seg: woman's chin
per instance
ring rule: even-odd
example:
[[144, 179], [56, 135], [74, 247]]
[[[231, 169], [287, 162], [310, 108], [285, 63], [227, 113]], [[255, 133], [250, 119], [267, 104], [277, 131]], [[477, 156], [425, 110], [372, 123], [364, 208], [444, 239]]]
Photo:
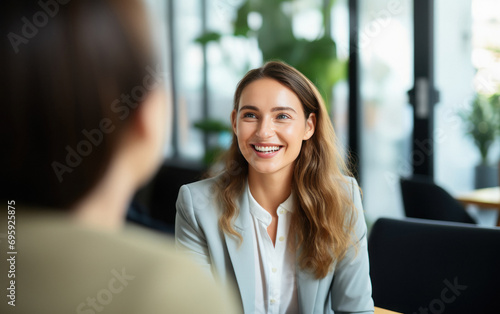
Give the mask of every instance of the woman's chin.
[[292, 169], [291, 165], [285, 166], [284, 167], [279, 165], [271, 164], [266, 165], [256, 164], [250, 164], [250, 168], [249, 170], [254, 172], [255, 174], [264, 175], [270, 175], [283, 173], [288, 170], [292, 172]]

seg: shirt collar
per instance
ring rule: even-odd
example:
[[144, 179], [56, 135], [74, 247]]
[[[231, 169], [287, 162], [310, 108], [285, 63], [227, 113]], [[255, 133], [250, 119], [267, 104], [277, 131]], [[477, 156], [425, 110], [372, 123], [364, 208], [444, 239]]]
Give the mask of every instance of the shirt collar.
[[293, 191], [289, 196], [279, 207], [282, 208], [287, 211], [291, 213], [292, 211], [293, 213], [294, 205]]
[[[248, 181], [247, 182], [246, 186], [249, 202], [250, 213], [259, 220], [269, 225], [271, 222], [272, 218], [270, 214], [256, 201], [250, 191]], [[293, 212], [294, 205], [293, 194], [292, 192], [289, 197], [285, 201], [279, 205], [278, 210], [283, 209], [289, 212]]]

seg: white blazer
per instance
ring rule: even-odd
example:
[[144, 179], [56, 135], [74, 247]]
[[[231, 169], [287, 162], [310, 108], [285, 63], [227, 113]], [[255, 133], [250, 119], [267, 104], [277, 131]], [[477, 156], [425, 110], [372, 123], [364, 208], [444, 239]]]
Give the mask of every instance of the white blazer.
[[[226, 284], [237, 283], [244, 313], [254, 314], [255, 290], [254, 261], [254, 240], [251, 235], [252, 221], [249, 209], [248, 193], [245, 189], [238, 202], [239, 208], [239, 214], [234, 221], [234, 229], [240, 233], [244, 240], [241, 244], [235, 237], [224, 234], [218, 226], [218, 221], [221, 211], [213, 190], [215, 178], [211, 178], [182, 186], [180, 190], [176, 206], [177, 210], [175, 232], [176, 245], [179, 250], [187, 252], [194, 260], [209, 272]], [[315, 313], [373, 313], [374, 309], [369, 271], [369, 265], [367, 247], [367, 230], [362, 208], [361, 200], [356, 180], [352, 178], [347, 178], [351, 183], [351, 192], [358, 215], [355, 227], [356, 238], [359, 244], [357, 254], [355, 248], [351, 247], [343, 260], [335, 264], [332, 270], [323, 279], [316, 279], [308, 272], [296, 267], [296, 279], [300, 312], [304, 314]]]

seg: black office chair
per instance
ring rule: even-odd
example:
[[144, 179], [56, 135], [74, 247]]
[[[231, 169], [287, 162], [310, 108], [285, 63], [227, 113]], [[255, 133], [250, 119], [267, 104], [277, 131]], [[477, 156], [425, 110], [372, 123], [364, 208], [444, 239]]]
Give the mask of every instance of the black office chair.
[[152, 181], [138, 191], [129, 207], [126, 220], [164, 233], [173, 234], [175, 230], [176, 202], [180, 187], [185, 184], [200, 180], [203, 174], [207, 170], [201, 164], [179, 161], [170, 161], [163, 164]]
[[407, 217], [456, 222], [475, 224], [476, 223], [465, 210], [464, 206], [455, 199], [447, 192], [442, 188], [426, 177], [420, 176], [415, 176], [411, 178], [401, 178], [400, 183], [405, 213]]
[[488, 229], [470, 225], [417, 219], [396, 220], [382, 218], [375, 222], [370, 235], [368, 244], [371, 276], [373, 288], [373, 298], [376, 306], [404, 313], [498, 313], [500, 296], [500, 228]]
[[200, 180], [206, 170], [202, 165], [178, 162], [172, 163], [164, 164], [156, 175], [152, 184], [150, 211], [151, 217], [168, 225], [173, 228], [175, 224], [176, 208], [176, 202], [180, 187], [185, 184]]

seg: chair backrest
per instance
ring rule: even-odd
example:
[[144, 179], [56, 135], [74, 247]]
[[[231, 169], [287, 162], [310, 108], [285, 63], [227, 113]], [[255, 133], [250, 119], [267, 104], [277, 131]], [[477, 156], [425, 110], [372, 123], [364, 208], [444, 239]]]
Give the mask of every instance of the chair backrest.
[[498, 313], [500, 302], [500, 228], [483, 228], [471, 225], [415, 219], [398, 220], [382, 218], [375, 223], [370, 234], [368, 245], [370, 262], [370, 270], [373, 288], [373, 298], [376, 306], [404, 313]]
[[466, 211], [463, 205], [453, 198], [449, 193], [426, 177], [415, 176], [407, 179], [405, 178], [400, 178], [401, 190], [405, 213], [407, 217], [426, 219], [447, 221], [467, 223], [476, 223]]
[[151, 217], [160, 221], [172, 227], [175, 225], [176, 208], [175, 204], [178, 196], [179, 190], [182, 185], [200, 180], [203, 174], [206, 170], [199, 165], [186, 163], [171, 163], [163, 165], [156, 175], [152, 184], [150, 211]]

